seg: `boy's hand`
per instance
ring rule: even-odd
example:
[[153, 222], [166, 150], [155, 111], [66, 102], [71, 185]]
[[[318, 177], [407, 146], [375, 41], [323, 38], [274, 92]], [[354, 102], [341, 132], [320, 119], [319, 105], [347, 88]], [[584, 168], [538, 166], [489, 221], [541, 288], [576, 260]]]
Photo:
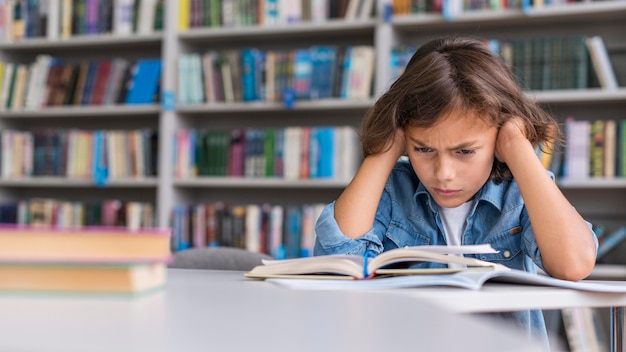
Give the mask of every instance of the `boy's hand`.
[[395, 161], [401, 156], [406, 154], [406, 147], [407, 145], [405, 137], [404, 128], [397, 128], [393, 139], [389, 141], [387, 145], [385, 146], [383, 154], [389, 156]]
[[497, 135], [495, 153], [496, 158], [502, 162], [506, 163], [511, 154], [512, 151], [525, 145], [532, 147], [529, 140], [525, 137], [525, 126], [523, 120], [519, 117], [512, 117], [502, 125]]

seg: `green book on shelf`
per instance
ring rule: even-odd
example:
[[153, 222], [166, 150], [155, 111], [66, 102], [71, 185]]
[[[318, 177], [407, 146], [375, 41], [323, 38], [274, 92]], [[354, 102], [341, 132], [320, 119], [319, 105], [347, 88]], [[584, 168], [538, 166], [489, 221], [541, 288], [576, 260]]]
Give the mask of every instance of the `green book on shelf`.
[[605, 130], [604, 132], [605, 120], [596, 120], [591, 123], [591, 127], [590, 160], [590, 176], [598, 178], [604, 176], [604, 163], [605, 141]]

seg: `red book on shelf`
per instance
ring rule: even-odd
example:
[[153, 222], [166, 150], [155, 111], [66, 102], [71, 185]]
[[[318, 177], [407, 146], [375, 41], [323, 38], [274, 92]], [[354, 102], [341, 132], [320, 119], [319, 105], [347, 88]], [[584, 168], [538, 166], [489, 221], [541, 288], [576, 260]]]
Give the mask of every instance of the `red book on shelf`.
[[110, 79], [111, 71], [113, 64], [112, 60], [106, 60], [101, 62], [100, 62], [97, 69], [92, 92], [90, 99], [91, 99], [90, 103], [93, 105], [99, 105], [103, 104], [108, 84]]

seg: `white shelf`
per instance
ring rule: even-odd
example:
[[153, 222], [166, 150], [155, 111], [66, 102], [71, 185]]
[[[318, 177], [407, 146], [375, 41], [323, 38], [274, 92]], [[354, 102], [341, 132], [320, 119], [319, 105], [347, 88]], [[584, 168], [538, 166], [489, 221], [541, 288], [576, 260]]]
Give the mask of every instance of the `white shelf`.
[[152, 33], [154, 34], [140, 35], [119, 36], [107, 34], [76, 36], [65, 39], [50, 40], [43, 38], [28, 38], [20, 40], [5, 42], [0, 42], [0, 51], [14, 51], [37, 50], [59, 50], [75, 48], [81, 49], [87, 47], [113, 47], [117, 48], [129, 46], [148, 45], [160, 46], [163, 40], [163, 33]]
[[0, 110], [0, 118], [5, 119], [9, 118], [13, 119], [24, 118], [52, 118], [83, 117], [87, 118], [92, 117], [117, 117], [122, 118], [136, 116], [148, 116], [153, 115], [157, 118], [161, 110], [160, 104], [138, 105], [133, 105], [118, 104], [114, 105], [101, 105], [95, 106], [91, 105], [79, 106], [70, 106], [46, 107], [39, 110]]
[[378, 22], [374, 19], [357, 21], [331, 20], [319, 23], [305, 23], [284, 25], [268, 26], [245, 26], [225, 28], [193, 28], [183, 32], [178, 32], [178, 39], [185, 42], [201, 41], [202, 42], [219, 40], [246, 39], [250, 37], [268, 39], [281, 39], [325, 36], [329, 34], [338, 35], [373, 34]]
[[310, 188], [321, 189], [328, 188], [326, 189], [342, 188], [346, 187], [349, 181], [344, 181], [325, 179], [295, 180], [290, 180], [279, 178], [263, 178], [221, 177], [197, 177], [199, 178], [174, 180], [174, 185], [178, 187], [194, 188], [201, 187], [259, 188], [301, 189]]
[[14, 179], [0, 179], [0, 187], [13, 187], [58, 188], [91, 188], [95, 187], [112, 188], [155, 188], [157, 185], [157, 179], [154, 177], [138, 179], [120, 179], [110, 180], [103, 186], [98, 186], [93, 180], [87, 179], [79, 179], [64, 177], [50, 177], [36, 176], [38, 177]]
[[391, 23], [394, 28], [399, 29], [416, 29], [420, 28], [439, 29], [444, 28], [456, 23], [486, 23], [497, 24], [512, 20], [521, 20], [527, 17], [519, 10], [504, 10], [496, 12], [489, 10], [479, 10], [475, 11], [468, 11], [455, 17], [448, 21], [442, 14], [436, 13], [426, 13], [410, 14], [393, 16]]
[[618, 188], [626, 189], [626, 178], [598, 178], [576, 179], [570, 179], [564, 178], [557, 181], [559, 186], [564, 189], [601, 189], [605, 188], [612, 189], [620, 189]]
[[597, 1], [581, 2], [569, 4], [546, 6], [542, 8], [530, 8], [524, 12], [530, 17], [546, 17], [557, 18], [566, 20], [572, 17], [589, 21], [596, 21], [608, 18], [622, 18], [626, 12], [626, 2], [621, 0], [610, 0], [606, 1]]
[[374, 100], [356, 100], [334, 99], [323, 99], [325, 100], [296, 101], [292, 107], [286, 107], [283, 103], [277, 102], [250, 102], [220, 103], [185, 105], [181, 105], [177, 108], [177, 112], [189, 114], [196, 113], [216, 113], [239, 112], [248, 112], [252, 111], [257, 112], [272, 112], [287, 111], [291, 110], [296, 111], [321, 111], [354, 110], [358, 111], [367, 109], [373, 105]]
[[557, 103], [580, 104], [591, 104], [620, 103], [626, 103], [626, 88], [621, 88], [616, 90], [598, 89], [567, 90], [539, 91], [529, 92], [528, 94], [535, 97], [539, 103]]
[[391, 21], [392, 26], [399, 30], [416, 30], [420, 29], [435, 30], [442, 30], [456, 28], [466, 25], [495, 26], [505, 26], [536, 23], [549, 23], [555, 25], [566, 22], [579, 21], [590, 23], [606, 19], [623, 18], [626, 14], [626, 2], [614, 0], [608, 1], [597, 1], [562, 5], [546, 6], [542, 8], [534, 8], [523, 11], [519, 9], [504, 9], [500, 11], [484, 10], [467, 11], [457, 15], [448, 20], [442, 14], [425, 13], [394, 16]]

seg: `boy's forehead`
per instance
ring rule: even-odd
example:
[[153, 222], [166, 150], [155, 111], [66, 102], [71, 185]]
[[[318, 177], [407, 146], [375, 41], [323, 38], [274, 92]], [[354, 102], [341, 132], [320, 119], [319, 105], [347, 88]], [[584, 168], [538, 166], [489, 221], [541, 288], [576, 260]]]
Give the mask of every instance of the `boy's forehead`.
[[460, 110], [453, 110], [438, 117], [433, 124], [426, 129], [438, 129], [454, 127], [461, 125], [465, 125], [474, 126], [482, 128], [488, 128], [495, 125], [486, 117], [474, 111]]
[[451, 113], [438, 119], [432, 126], [426, 127], [407, 126], [406, 133], [412, 140], [427, 143], [434, 139], [438, 139], [442, 138], [459, 141], [465, 141], [483, 137], [492, 130], [495, 131], [497, 130], [495, 126], [489, 122], [475, 114], [459, 113]]

